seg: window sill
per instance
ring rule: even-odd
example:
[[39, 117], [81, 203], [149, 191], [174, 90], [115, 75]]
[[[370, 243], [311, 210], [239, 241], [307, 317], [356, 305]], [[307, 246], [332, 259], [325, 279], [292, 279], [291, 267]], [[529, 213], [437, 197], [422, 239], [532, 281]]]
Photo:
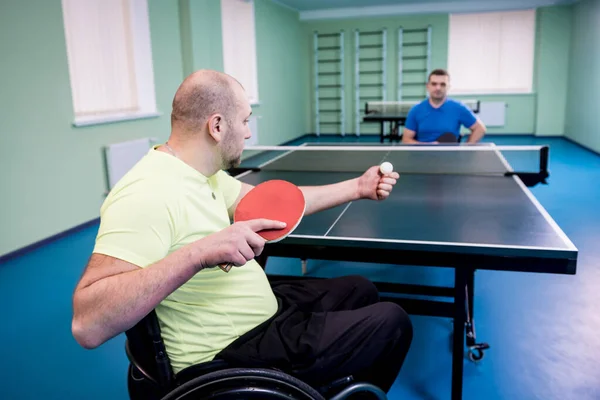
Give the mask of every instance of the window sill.
[[75, 127], [79, 127], [112, 123], [117, 122], [160, 117], [163, 113], [155, 112], [137, 112], [139, 113], [124, 114], [126, 113], [110, 115], [102, 116], [96, 116], [80, 117], [76, 118], [73, 124]]
[[535, 95], [535, 92], [531, 91], [505, 91], [507, 92], [499, 91], [487, 91], [485, 92], [458, 92], [448, 93], [448, 96], [455, 97], [491, 96], [528, 96]]

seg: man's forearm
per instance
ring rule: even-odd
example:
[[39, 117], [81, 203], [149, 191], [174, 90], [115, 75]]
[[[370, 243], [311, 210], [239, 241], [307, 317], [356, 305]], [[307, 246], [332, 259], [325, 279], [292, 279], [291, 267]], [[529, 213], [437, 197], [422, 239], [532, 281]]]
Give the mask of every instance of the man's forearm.
[[347, 202], [357, 200], [359, 197], [358, 186], [358, 178], [349, 180], [333, 184], [320, 186], [304, 186], [300, 187], [306, 200], [306, 208], [305, 215], [312, 214]]
[[199, 269], [194, 260], [198, 258], [192, 254], [196, 249], [188, 246], [180, 249], [156, 263], [145, 268], [138, 268], [117, 274], [86, 284], [76, 290], [74, 297], [73, 333], [80, 344], [87, 348], [93, 348], [98, 346], [118, 334], [130, 328], [159, 304], [166, 297], [192, 277]]
[[486, 130], [482, 127], [476, 127], [471, 133], [467, 142], [468, 143], [476, 143], [480, 141], [484, 135], [485, 131]]

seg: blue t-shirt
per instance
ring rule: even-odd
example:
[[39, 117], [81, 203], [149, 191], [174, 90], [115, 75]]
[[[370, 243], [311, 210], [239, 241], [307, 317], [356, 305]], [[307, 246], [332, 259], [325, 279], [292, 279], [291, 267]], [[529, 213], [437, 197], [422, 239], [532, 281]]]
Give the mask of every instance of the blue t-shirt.
[[416, 132], [415, 139], [422, 142], [433, 142], [441, 135], [447, 133], [452, 133], [458, 138], [460, 134], [461, 124], [468, 128], [472, 126], [477, 120], [472, 111], [461, 102], [450, 99], [446, 99], [444, 103], [439, 108], [435, 108], [430, 104], [429, 99], [426, 99], [412, 107], [407, 116], [405, 127], [410, 130]]

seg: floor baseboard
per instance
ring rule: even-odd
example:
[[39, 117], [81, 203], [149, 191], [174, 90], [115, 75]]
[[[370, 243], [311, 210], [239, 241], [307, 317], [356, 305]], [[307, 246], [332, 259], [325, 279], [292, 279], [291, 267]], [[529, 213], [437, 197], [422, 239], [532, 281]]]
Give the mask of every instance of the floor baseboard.
[[584, 149], [596, 155], [600, 156], [600, 152], [597, 151], [572, 139], [566, 136], [563, 136], [562, 138]]
[[99, 223], [100, 219], [96, 217], [95, 219], [88, 221], [66, 230], [38, 241], [31, 244], [8, 253], [4, 255], [0, 256], [0, 264], [15, 258], [23, 255], [40, 247], [76, 232], [94, 225]]

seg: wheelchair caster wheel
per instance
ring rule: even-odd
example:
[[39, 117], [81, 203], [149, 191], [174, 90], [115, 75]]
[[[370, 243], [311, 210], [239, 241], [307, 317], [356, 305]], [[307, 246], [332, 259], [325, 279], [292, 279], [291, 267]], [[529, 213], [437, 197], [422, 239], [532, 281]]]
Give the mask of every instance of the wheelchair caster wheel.
[[478, 349], [469, 349], [468, 354], [469, 359], [474, 362], [477, 362], [484, 358], [484, 353], [482, 350]]
[[489, 345], [486, 343], [481, 343], [483, 344], [479, 344], [469, 347], [468, 356], [471, 361], [476, 362], [477, 362], [483, 359], [484, 355], [484, 350], [489, 349]]

